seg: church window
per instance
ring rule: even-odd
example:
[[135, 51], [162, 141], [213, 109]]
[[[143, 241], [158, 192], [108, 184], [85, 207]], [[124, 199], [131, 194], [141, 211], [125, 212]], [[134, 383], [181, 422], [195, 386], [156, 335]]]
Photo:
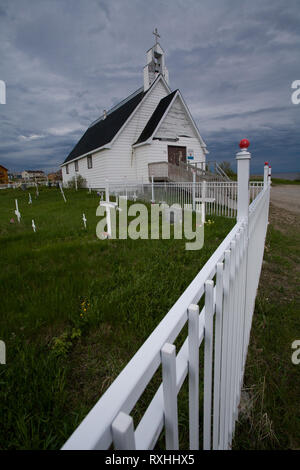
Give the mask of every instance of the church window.
[[88, 169], [91, 169], [93, 165], [92, 164], [92, 157], [91, 155], [87, 157], [87, 165]]
[[75, 171], [78, 172], [78, 160], [76, 160], [75, 163]]
[[69, 167], [67, 163], [66, 168], [66, 174], [69, 174]]

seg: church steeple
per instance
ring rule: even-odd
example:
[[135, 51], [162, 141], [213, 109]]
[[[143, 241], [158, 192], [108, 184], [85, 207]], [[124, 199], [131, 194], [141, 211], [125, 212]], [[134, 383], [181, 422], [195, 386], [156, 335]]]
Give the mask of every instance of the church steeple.
[[165, 55], [163, 50], [158, 42], [158, 38], [161, 38], [156, 28], [153, 33], [155, 37], [155, 43], [153, 47], [147, 51], [147, 64], [144, 68], [144, 91], [148, 90], [148, 89], [160, 73], [163, 77], [169, 85], [169, 78], [168, 71], [165, 65]]

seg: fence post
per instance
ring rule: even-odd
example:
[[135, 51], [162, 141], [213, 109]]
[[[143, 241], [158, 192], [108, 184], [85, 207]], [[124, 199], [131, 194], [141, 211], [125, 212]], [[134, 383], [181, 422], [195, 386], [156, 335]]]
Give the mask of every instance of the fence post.
[[196, 170], [193, 170], [193, 178], [192, 195], [192, 209], [194, 212], [196, 208], [195, 205], [195, 197], [196, 181]]
[[268, 162], [265, 162], [264, 165], [264, 181], [263, 179], [264, 185], [264, 190], [267, 186], [268, 182], [269, 169], [269, 165]]
[[268, 178], [268, 183], [271, 184], [271, 165], [269, 165]]
[[116, 450], [135, 450], [136, 448], [135, 441], [133, 420], [131, 416], [128, 415], [123, 412], [120, 412], [115, 419], [112, 424], [112, 429], [113, 439], [114, 445]]
[[163, 386], [164, 408], [165, 428], [166, 450], [179, 450], [178, 425], [177, 395], [176, 370], [176, 349], [173, 344], [165, 343], [161, 350], [162, 370]]
[[240, 142], [241, 151], [236, 154], [237, 166], [238, 197], [237, 204], [237, 221], [245, 220], [246, 224], [248, 220], [249, 208], [249, 182], [250, 164], [251, 154], [246, 150], [250, 144], [247, 139], [242, 139]]
[[105, 198], [106, 202], [109, 202], [109, 180], [107, 179], [106, 178], [105, 194]]
[[151, 176], [151, 181], [152, 197], [151, 202], [154, 203], [155, 203], [154, 194], [154, 178], [155, 177]]
[[203, 180], [202, 183], [202, 196], [201, 213], [201, 223], [204, 224], [206, 219], [206, 203], [207, 191], [207, 187], [206, 180]]

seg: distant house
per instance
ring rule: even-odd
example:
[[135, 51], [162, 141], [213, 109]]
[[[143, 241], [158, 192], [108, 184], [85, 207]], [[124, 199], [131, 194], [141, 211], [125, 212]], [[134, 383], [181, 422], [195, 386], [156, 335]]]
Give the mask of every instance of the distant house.
[[24, 170], [22, 173], [22, 179], [25, 180], [33, 180], [41, 178], [46, 178], [46, 177], [45, 173], [41, 170]]
[[49, 181], [53, 182], [56, 181], [61, 181], [62, 179], [62, 170], [58, 170], [57, 172], [53, 172], [48, 174], [47, 176]]
[[1, 165], [0, 166], [0, 184], [8, 184], [8, 169]]
[[85, 133], [67, 157], [62, 165], [63, 182], [66, 183], [79, 174], [85, 178], [88, 186], [95, 188], [105, 187], [106, 178], [112, 183], [117, 183], [126, 179], [127, 183], [142, 182], [149, 182], [153, 176], [157, 180], [173, 180], [170, 173], [171, 168], [172, 175], [178, 173], [179, 167], [189, 164], [205, 165], [207, 151], [206, 146], [187, 106], [179, 90], [170, 91], [168, 71], [165, 64], [165, 54], [159, 43], [157, 42], [147, 53], [147, 64], [144, 68], [144, 86], [128, 97], [91, 124]]
[[20, 172], [11, 172], [13, 173], [8, 173], [8, 177], [10, 181], [12, 181], [21, 180], [22, 178], [22, 173]]

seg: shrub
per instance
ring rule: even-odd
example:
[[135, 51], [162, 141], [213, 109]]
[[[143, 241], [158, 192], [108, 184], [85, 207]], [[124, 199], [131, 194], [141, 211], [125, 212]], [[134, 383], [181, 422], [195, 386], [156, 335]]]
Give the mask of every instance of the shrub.
[[[87, 187], [86, 186], [86, 179], [84, 178], [79, 174], [77, 177], [77, 187], [78, 189]], [[68, 187], [71, 188], [75, 189], [76, 188], [75, 179], [75, 175], [68, 183]]]

